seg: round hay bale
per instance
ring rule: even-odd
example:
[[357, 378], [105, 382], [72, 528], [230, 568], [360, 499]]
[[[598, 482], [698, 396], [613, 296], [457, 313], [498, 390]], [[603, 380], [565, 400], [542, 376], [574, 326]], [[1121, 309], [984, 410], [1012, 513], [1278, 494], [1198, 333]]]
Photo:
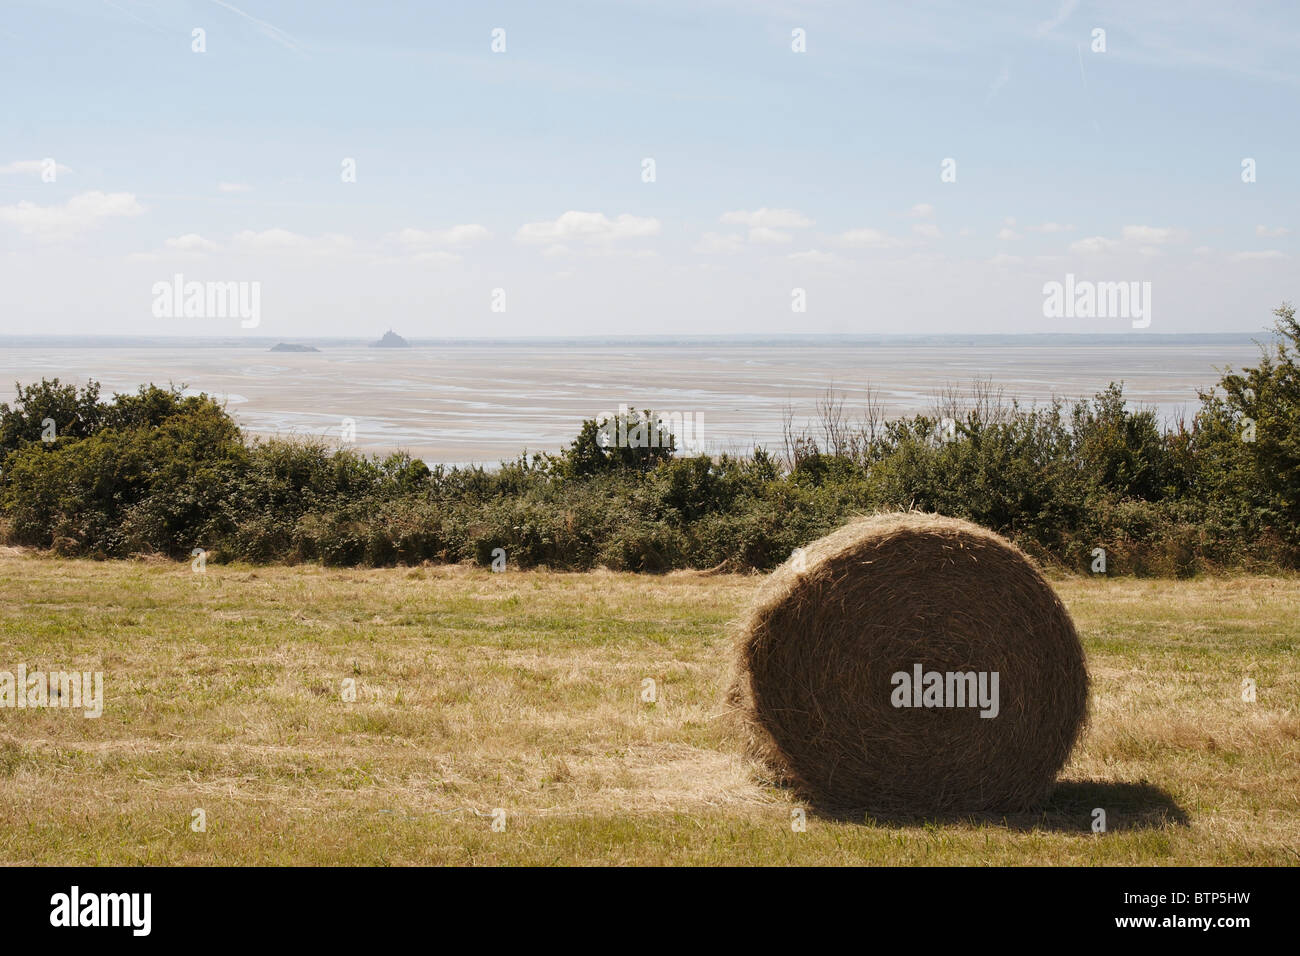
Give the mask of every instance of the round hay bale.
[[1066, 608], [1029, 559], [1007, 540], [973, 523], [910, 512], [856, 520], [798, 552], [768, 579], [740, 636], [731, 701], [743, 717], [751, 750], [816, 806], [831, 810], [875, 810], [905, 815], [1030, 809], [1046, 799], [1078, 736], [1086, 716], [1088, 681], [1083, 650]]

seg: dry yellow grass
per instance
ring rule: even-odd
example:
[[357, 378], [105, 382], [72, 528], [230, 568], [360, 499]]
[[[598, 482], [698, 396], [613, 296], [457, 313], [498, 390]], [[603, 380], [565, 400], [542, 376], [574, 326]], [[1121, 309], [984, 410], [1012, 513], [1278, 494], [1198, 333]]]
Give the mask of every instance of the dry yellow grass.
[[[1091, 723], [1047, 811], [1024, 817], [941, 822], [834, 820], [809, 815], [805, 833], [790, 826], [795, 802], [742, 757], [722, 714], [731, 622], [749, 599], [758, 579], [742, 576], [504, 573], [457, 567], [369, 570], [209, 566], [204, 575], [174, 563], [66, 561], [8, 551], [0, 555], [0, 668], [103, 670], [106, 712], [95, 720], [64, 710], [0, 710], [0, 861], [8, 863], [927, 863], [1295, 863], [1300, 842], [1299, 579], [1242, 577], [1181, 581], [1068, 579], [1056, 582], [1085, 640], [1095, 684]], [[1091, 833], [1092, 808], [1107, 809], [1109, 833]], [[1257, 680], [1258, 701], [1241, 701], [1242, 677]], [[655, 681], [657, 703], [642, 701], [645, 679]], [[196, 808], [207, 815], [204, 833], [191, 828]], [[343, 681], [356, 683], [356, 701], [342, 700]], [[493, 831], [491, 813], [505, 811], [505, 831]]]

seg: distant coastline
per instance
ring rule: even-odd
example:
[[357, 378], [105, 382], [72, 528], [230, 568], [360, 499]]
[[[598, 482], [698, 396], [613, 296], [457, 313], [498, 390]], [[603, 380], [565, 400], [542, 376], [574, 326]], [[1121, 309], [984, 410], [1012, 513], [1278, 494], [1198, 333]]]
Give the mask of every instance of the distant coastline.
[[[1191, 346], [1242, 345], [1273, 341], [1273, 335], [1266, 327], [1252, 332], [1178, 333], [1002, 333], [980, 334], [822, 334], [658, 336], [616, 336], [408, 338], [409, 348], [504, 347], [525, 348], [676, 347], [686, 348], [733, 347], [999, 347], [1150, 347], [1158, 344]], [[0, 335], [0, 348], [242, 348], [266, 351], [284, 339], [268, 336], [190, 337], [176, 336], [20, 335]], [[371, 336], [357, 337], [295, 337], [294, 343], [319, 349], [371, 347], [375, 341]]]
[[356, 446], [371, 453], [404, 450], [431, 463], [511, 460], [521, 449], [557, 451], [573, 438], [578, 422], [626, 405], [702, 415], [711, 450], [780, 445], [787, 408], [814, 409], [830, 387], [843, 394], [853, 415], [870, 400], [892, 416], [925, 412], [946, 389], [968, 390], [975, 381], [990, 382], [1025, 405], [1092, 396], [1112, 382], [1124, 382], [1128, 401], [1157, 408], [1160, 421], [1176, 421], [1223, 369], [1255, 366], [1261, 353], [1248, 335], [1128, 336], [793, 337], [775, 341], [758, 337], [630, 340], [506, 340], [483, 345], [460, 339], [402, 349], [371, 349], [368, 340], [319, 339], [319, 353], [270, 352], [268, 337], [203, 343], [118, 339], [126, 347], [97, 347], [75, 340], [58, 347], [5, 348], [0, 341], [0, 401], [12, 401], [14, 384], [57, 375], [63, 381], [99, 381], [106, 395], [136, 391], [142, 384], [174, 382], [227, 403], [249, 434], [336, 436], [344, 418], [356, 421]]

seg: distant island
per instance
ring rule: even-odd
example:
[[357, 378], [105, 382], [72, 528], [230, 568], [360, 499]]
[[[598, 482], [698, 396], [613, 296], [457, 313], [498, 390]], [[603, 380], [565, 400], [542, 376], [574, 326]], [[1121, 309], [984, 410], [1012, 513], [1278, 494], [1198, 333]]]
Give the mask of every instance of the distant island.
[[269, 351], [276, 352], [319, 352], [320, 350], [314, 346], [303, 344], [285, 343], [281, 342], [271, 347]]
[[409, 348], [410, 344], [402, 337], [389, 329], [378, 342], [372, 343], [370, 347], [379, 348]]

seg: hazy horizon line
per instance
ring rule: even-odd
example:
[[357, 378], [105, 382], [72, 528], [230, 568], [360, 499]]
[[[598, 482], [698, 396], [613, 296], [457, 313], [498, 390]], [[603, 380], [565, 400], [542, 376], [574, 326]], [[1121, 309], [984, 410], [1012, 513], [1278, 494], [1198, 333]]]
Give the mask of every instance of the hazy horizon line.
[[[1126, 333], [1032, 332], [1016, 333], [814, 333], [663, 334], [653, 335], [624, 334], [487, 337], [483, 336], [403, 337], [411, 348], [507, 346], [627, 346], [632, 345], [697, 347], [714, 345], [787, 346], [792, 344], [823, 345], [988, 345], [1017, 343], [1137, 346], [1157, 344], [1250, 344], [1272, 340], [1276, 334], [1268, 327], [1249, 332], [1160, 332]], [[80, 348], [149, 347], [268, 348], [278, 344], [336, 347], [368, 347], [378, 341], [379, 336], [293, 336], [243, 335], [217, 336], [153, 335], [90, 335], [68, 334], [0, 334], [0, 344], [13, 348]]]

